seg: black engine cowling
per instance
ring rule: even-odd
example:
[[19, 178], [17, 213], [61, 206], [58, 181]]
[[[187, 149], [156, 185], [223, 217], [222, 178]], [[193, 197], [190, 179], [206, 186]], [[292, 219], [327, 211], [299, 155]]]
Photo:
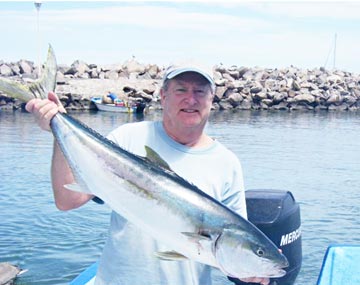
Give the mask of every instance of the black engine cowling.
[[[255, 189], [246, 191], [246, 199], [248, 215], [248, 219], [270, 238], [282, 251], [289, 261], [289, 267], [286, 268], [287, 274], [280, 278], [272, 278], [270, 284], [283, 285], [290, 285], [294, 284], [296, 278], [301, 268], [302, 256], [301, 233], [301, 228], [300, 207], [296, 202], [291, 192], [282, 190], [262, 189]], [[256, 283], [245, 283], [233, 278], [228, 279], [237, 284], [251, 285]]]

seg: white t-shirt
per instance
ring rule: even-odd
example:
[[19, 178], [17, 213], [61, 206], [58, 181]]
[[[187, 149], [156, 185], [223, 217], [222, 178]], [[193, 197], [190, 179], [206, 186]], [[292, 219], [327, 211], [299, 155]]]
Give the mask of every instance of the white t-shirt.
[[[125, 149], [135, 154], [142, 156], [146, 155], [144, 146], [148, 146], [156, 152], [165, 160], [173, 171], [209, 195], [213, 197], [247, 219], [242, 171], [240, 163], [237, 157], [220, 143], [216, 141], [210, 146], [202, 148], [191, 148], [178, 143], [168, 136], [164, 130], [162, 122], [140, 122], [122, 125], [110, 133], [108, 138]], [[192, 261], [164, 261], [157, 258], [153, 252], [171, 250], [153, 239], [145, 233], [128, 222], [116, 213], [112, 212], [109, 234], [100, 262], [95, 283], [97, 285], [140, 285], [144, 284], [155, 285], [211, 285], [211, 267]]]

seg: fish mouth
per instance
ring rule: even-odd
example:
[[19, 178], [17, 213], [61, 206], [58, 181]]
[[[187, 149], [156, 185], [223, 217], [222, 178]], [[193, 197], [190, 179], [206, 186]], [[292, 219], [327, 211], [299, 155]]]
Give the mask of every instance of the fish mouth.
[[289, 263], [286, 257], [284, 256], [285, 259], [283, 263], [282, 261], [282, 264], [279, 264], [274, 268], [276, 272], [274, 275], [275, 276], [268, 276], [270, 277], [277, 278], [285, 276], [287, 274], [287, 270], [286, 272], [285, 268], [289, 267]]
[[[285, 276], [287, 273], [288, 272], [284, 269], [287, 268], [289, 265], [289, 263], [287, 259], [286, 259], [281, 262], [282, 263], [273, 264], [269, 266], [268, 267], [267, 273], [266, 275], [268, 276], [263, 276], [261, 277], [272, 278], [279, 278]], [[285, 255], [284, 258], [286, 258]], [[266, 264], [265, 267], [267, 267]]]
[[286, 270], [285, 270], [282, 268], [277, 268], [277, 272], [266, 277], [273, 278], [279, 278], [285, 276], [287, 274]]

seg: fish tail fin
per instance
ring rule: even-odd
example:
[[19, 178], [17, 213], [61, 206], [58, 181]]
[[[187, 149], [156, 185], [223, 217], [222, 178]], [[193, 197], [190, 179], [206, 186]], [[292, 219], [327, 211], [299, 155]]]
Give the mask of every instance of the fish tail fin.
[[57, 66], [55, 55], [51, 45], [49, 45], [48, 53], [44, 71], [42, 75], [39, 79], [32, 83], [28, 85], [15, 81], [3, 78], [0, 78], [0, 90], [11, 97], [22, 101], [27, 102], [35, 98], [40, 98], [42, 99], [47, 98], [47, 93], [50, 91], [55, 91], [56, 84], [56, 80]]
[[4, 78], [0, 78], [0, 91], [8, 95], [13, 98], [18, 99], [24, 102], [26, 102], [35, 97], [33, 97], [28, 86], [15, 81], [12, 81]]

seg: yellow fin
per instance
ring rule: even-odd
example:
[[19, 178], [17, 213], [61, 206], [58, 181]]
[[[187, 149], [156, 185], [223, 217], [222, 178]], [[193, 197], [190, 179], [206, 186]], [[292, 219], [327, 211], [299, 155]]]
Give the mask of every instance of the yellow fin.
[[175, 251], [166, 251], [164, 252], [155, 252], [156, 257], [157, 257], [162, 260], [171, 261], [184, 261], [188, 259], [188, 258], [181, 254]]
[[167, 162], [160, 157], [158, 153], [156, 153], [153, 149], [148, 146], [145, 146], [146, 154], [146, 158], [153, 163], [160, 166], [165, 169], [171, 171], [171, 170]]

